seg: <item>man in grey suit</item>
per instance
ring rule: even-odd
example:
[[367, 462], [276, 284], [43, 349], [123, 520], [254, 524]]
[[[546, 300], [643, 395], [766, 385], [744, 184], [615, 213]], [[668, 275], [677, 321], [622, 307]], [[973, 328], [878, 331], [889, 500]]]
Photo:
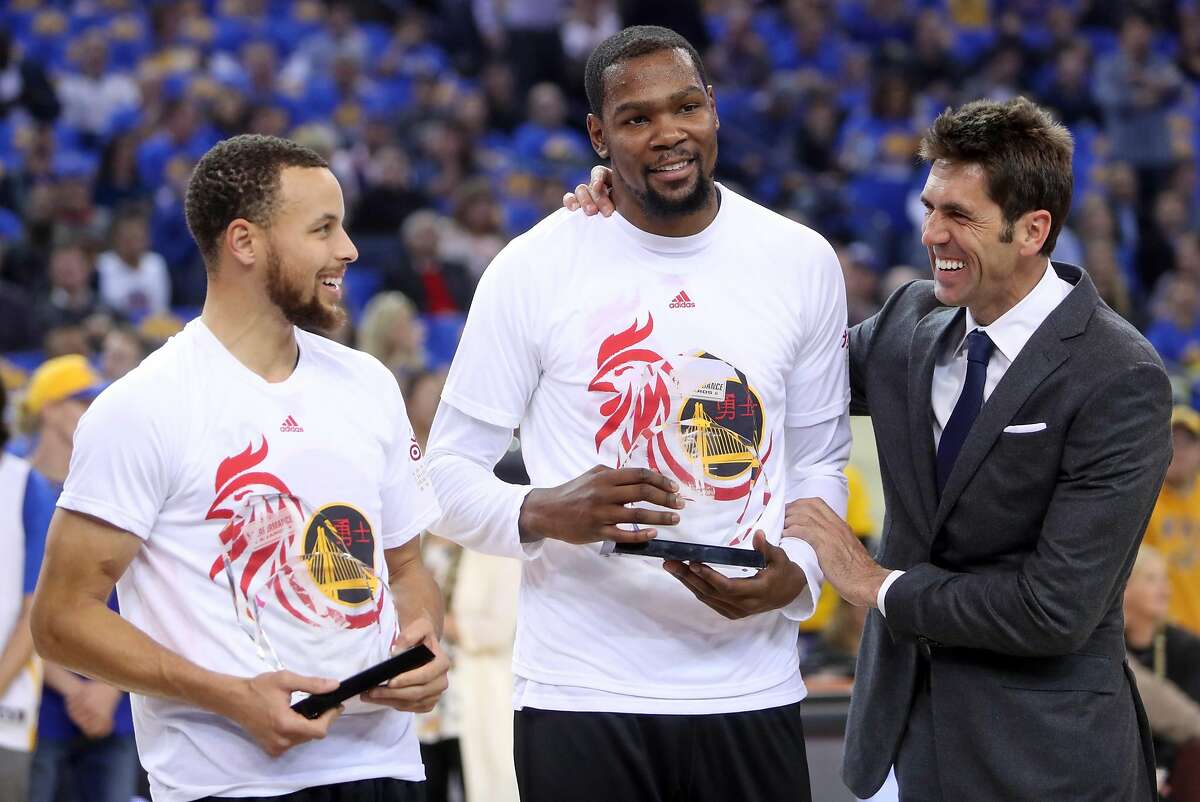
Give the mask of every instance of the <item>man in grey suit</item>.
[[1160, 360], [1142, 336], [1101, 301], [1086, 271], [1048, 259], [1071, 203], [1071, 136], [1036, 105], [1019, 98], [1006, 103], [978, 101], [940, 115], [922, 141], [921, 156], [933, 166], [921, 197], [926, 213], [921, 237], [928, 250], [934, 281], [916, 281], [898, 289], [878, 314], [850, 331], [852, 413], [871, 415], [880, 457], [887, 514], [877, 563], [839, 518], [819, 501], [804, 499], [789, 506], [787, 532], [812, 544], [829, 581], [851, 604], [872, 606], [863, 639], [848, 723], [844, 778], [856, 795], [870, 797], [895, 765], [902, 801], [1153, 800], [1153, 760], [1145, 715], [1123, 657], [1122, 590], [1169, 462], [1171, 390]]

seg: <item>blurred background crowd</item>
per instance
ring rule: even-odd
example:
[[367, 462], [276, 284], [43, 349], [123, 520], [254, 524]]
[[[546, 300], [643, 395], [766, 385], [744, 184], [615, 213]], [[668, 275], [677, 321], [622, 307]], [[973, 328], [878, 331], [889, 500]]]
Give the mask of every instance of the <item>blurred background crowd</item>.
[[[942, 108], [975, 98], [1029, 97], [1049, 107], [1075, 136], [1075, 196], [1054, 258], [1087, 267], [1107, 303], [1145, 332], [1173, 373], [1177, 390], [1176, 457], [1147, 541], [1155, 546], [1131, 581], [1134, 660], [1196, 707], [1192, 721], [1162, 737], [1179, 748], [1200, 739], [1200, 650], [1185, 648], [1200, 631], [1200, 419], [1189, 408], [1200, 399], [1200, 4], [1186, 0], [400, 0], [329, 2], [313, 0], [9, 0], [0, 11], [0, 376], [9, 391], [10, 453], [32, 457], [51, 484], [61, 483], [75, 418], [57, 412], [83, 388], [119, 378], [199, 311], [205, 272], [184, 221], [183, 194], [193, 164], [215, 141], [244, 131], [287, 136], [326, 155], [345, 192], [349, 230], [361, 254], [346, 278], [347, 326], [324, 334], [374, 354], [395, 372], [420, 439], [425, 438], [477, 279], [504, 244], [554, 209], [596, 160], [584, 134], [583, 66], [593, 46], [628, 24], [656, 23], [674, 28], [694, 42], [705, 58], [722, 119], [718, 180], [826, 235], [838, 249], [846, 279], [851, 325], [871, 315], [897, 285], [929, 271], [919, 232], [924, 169], [915, 158], [919, 136]], [[447, 590], [466, 693], [500, 696], [511, 637], [513, 609], [494, 600], [515, 592], [516, 574], [508, 565], [476, 565], [450, 545], [431, 539], [426, 549]], [[816, 690], [847, 691], [863, 616], [830, 595], [803, 633], [806, 675]], [[447, 780], [430, 798], [463, 798], [458, 736], [479, 724], [458, 719], [454, 696], [422, 725], [432, 777]], [[858, 428], [850, 524], [864, 538], [874, 537], [881, 519], [868, 430]], [[56, 716], [77, 726], [88, 716], [65, 707]], [[59, 783], [47, 798], [70, 796], [72, 783]], [[128, 733], [118, 721], [102, 738]]]

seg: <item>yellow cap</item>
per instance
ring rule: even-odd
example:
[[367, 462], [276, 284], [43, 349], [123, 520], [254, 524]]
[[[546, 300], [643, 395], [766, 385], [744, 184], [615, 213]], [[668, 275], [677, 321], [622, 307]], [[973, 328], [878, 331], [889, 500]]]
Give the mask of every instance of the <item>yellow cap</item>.
[[1200, 436], [1200, 413], [1188, 406], [1182, 405], [1177, 405], [1173, 408], [1171, 419], [1172, 426], [1182, 426], [1189, 430], [1193, 435]]
[[35, 370], [29, 380], [23, 404], [26, 415], [37, 416], [49, 404], [75, 397], [95, 397], [107, 384], [82, 355], [72, 354], [48, 359]]

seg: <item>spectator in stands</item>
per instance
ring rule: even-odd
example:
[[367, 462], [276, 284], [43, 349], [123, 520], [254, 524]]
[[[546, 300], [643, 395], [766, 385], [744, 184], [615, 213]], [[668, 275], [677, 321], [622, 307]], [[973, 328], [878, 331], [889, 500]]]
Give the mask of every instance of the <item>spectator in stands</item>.
[[125, 203], [137, 201], [145, 197], [148, 193], [147, 188], [142, 184], [138, 173], [136, 156], [138, 140], [134, 132], [124, 132], [113, 137], [104, 148], [100, 160], [100, 164], [94, 187], [94, 198], [96, 203], [110, 209]]
[[1138, 171], [1142, 207], [1146, 207], [1160, 188], [1174, 157], [1171, 144], [1169, 113], [1182, 88], [1180, 73], [1169, 60], [1152, 49], [1153, 30], [1151, 17], [1136, 6], [1131, 6], [1121, 23], [1118, 50], [1099, 61], [1096, 67], [1095, 96], [1105, 112], [1107, 131], [1112, 140], [1113, 151], [1132, 164]]
[[135, 109], [139, 102], [140, 96], [137, 84], [128, 72], [109, 68], [107, 39], [103, 29], [91, 28], [79, 36], [72, 48], [77, 70], [63, 75], [58, 79], [58, 92], [62, 107], [62, 121], [74, 127], [86, 137], [87, 144], [93, 148], [107, 141], [112, 131], [113, 120], [119, 114]]
[[401, 292], [379, 292], [367, 303], [358, 331], [356, 348], [372, 355], [392, 371], [403, 387], [413, 378], [425, 370], [426, 365], [424, 325], [418, 316], [416, 308], [412, 301]]
[[931, 94], [941, 98], [948, 98], [951, 87], [961, 69], [953, 53], [954, 29], [948, 22], [944, 12], [934, 8], [925, 8], [918, 13], [914, 20], [913, 35], [908, 51], [905, 69], [916, 91]]
[[137, 152], [137, 161], [140, 179], [146, 187], [159, 187], [168, 177], [167, 168], [173, 157], [182, 156], [194, 162], [216, 141], [215, 131], [208, 125], [200, 108], [194, 100], [186, 98], [178, 98], [168, 102], [165, 107], [162, 127], [143, 141]]
[[138, 365], [149, 352], [150, 348], [146, 340], [132, 327], [125, 325], [117, 325], [104, 338], [100, 354], [100, 369], [105, 381], [110, 382], [122, 377]]
[[39, 338], [54, 328], [81, 324], [92, 315], [110, 312], [93, 289], [94, 266], [90, 254], [78, 243], [67, 242], [55, 248], [51, 253], [49, 263], [50, 291], [35, 312], [35, 325]]
[[1181, 7], [1179, 17], [1179, 33], [1178, 54], [1176, 58], [1176, 64], [1183, 76], [1193, 82], [1200, 81], [1200, 14], [1195, 7]]
[[563, 91], [555, 83], [543, 82], [531, 87], [528, 97], [528, 121], [514, 131], [513, 145], [516, 155], [522, 162], [531, 166], [542, 164], [578, 163], [582, 160], [590, 161], [590, 150], [585, 139], [578, 126], [567, 125], [568, 109]]
[[32, 299], [22, 288], [0, 278], [0, 321], [4, 321], [0, 328], [0, 352], [32, 349], [38, 344]]
[[384, 277], [384, 288], [398, 290], [411, 299], [422, 314], [465, 313], [470, 305], [476, 283], [463, 265], [442, 259], [439, 251], [442, 223], [438, 215], [431, 210], [421, 210], [411, 214], [402, 226], [400, 239], [403, 247], [395, 263], [390, 265]]
[[1190, 231], [1188, 201], [1173, 190], [1165, 189], [1155, 196], [1148, 225], [1144, 225], [1139, 240], [1137, 259], [1140, 282], [1146, 287], [1155, 287], [1160, 277], [1172, 273], [1176, 266], [1176, 241]]
[[53, 122], [60, 114], [60, 104], [54, 88], [41, 66], [21, 56], [19, 48], [14, 46], [10, 32], [6, 29], [0, 29], [0, 120], [10, 119], [15, 110], [22, 110], [38, 123], [47, 124]]
[[[128, 802], [135, 791], [138, 765], [128, 695], [103, 682], [86, 678], [47, 662], [31, 778], [29, 802], [54, 802], [60, 792], [79, 802]], [[69, 467], [76, 424], [90, 401], [106, 384], [81, 355], [68, 355], [47, 360], [32, 374], [21, 411], [22, 428], [33, 435], [35, 444], [29, 458], [32, 468], [29, 479], [38, 483], [36, 516], [43, 540]], [[115, 609], [115, 595], [109, 599], [110, 608]]]
[[456, 686], [459, 702], [459, 739], [466, 799], [491, 802], [520, 802], [513, 757], [512, 655], [517, 622], [517, 601], [521, 578], [521, 562], [515, 559], [463, 549], [448, 606], [454, 623], [457, 643]]
[[1146, 336], [1167, 365], [1174, 369], [1181, 369], [1200, 362], [1200, 332], [1197, 327], [1200, 309], [1200, 289], [1191, 277], [1175, 274], [1166, 274], [1161, 281], [1155, 304], [1154, 315], [1146, 330]]
[[414, 188], [410, 161], [404, 149], [394, 144], [386, 144], [371, 155], [363, 173], [363, 186], [352, 220], [352, 227], [356, 235], [392, 234], [398, 230], [406, 218], [413, 212], [430, 204], [430, 199], [423, 193]]
[[98, 256], [96, 266], [99, 279], [99, 296], [104, 304], [123, 316], [136, 321], [148, 315], [165, 313], [169, 310], [171, 295], [170, 277], [165, 261], [161, 255], [150, 250], [149, 226], [147, 216], [140, 209], [129, 209], [117, 216], [111, 227], [111, 248]]
[[1200, 636], [1168, 623], [1171, 589], [1168, 566], [1164, 557], [1152, 547], [1143, 545], [1139, 551], [1124, 593], [1125, 640], [1131, 667], [1134, 671], [1155, 739], [1155, 753], [1157, 765], [1168, 768], [1173, 764], [1177, 747], [1190, 740], [1200, 739]]
[[507, 242], [499, 209], [492, 201], [492, 191], [486, 178], [474, 178], [463, 184], [455, 194], [453, 216], [442, 234], [439, 249], [440, 255], [449, 261], [463, 264], [476, 282], [491, 261]]
[[325, 12], [321, 29], [302, 39], [290, 56], [280, 76], [281, 82], [288, 86], [302, 86], [313, 77], [328, 75], [338, 52], [344, 49], [362, 53], [370, 52], [366, 35], [357, 27], [352, 4], [345, 2], [334, 2], [325, 7], [317, 6]]
[[1100, 239], [1086, 243], [1080, 264], [1085, 264], [1102, 300], [1123, 317], [1132, 322], [1139, 322], [1125, 280], [1118, 262], [1116, 249], [1110, 240]]
[[502, 57], [513, 65], [517, 90], [522, 95], [536, 83], [546, 81], [564, 82], [566, 77], [563, 68], [564, 61], [560, 30], [565, 19], [569, 0], [471, 0], [476, 25], [493, 57]]
[[3, 511], [4, 525], [0, 530], [6, 558], [0, 563], [2, 575], [0, 602], [0, 755], [0, 802], [28, 802], [31, 746], [35, 738], [40, 677], [40, 663], [35, 656], [29, 626], [30, 603], [44, 548], [45, 524], [40, 519], [43, 511], [39, 501], [44, 483], [31, 476], [30, 464], [5, 450], [9, 440], [6, 388], [0, 380], [0, 507]]
[[1055, 55], [1052, 77], [1041, 98], [1045, 105], [1054, 111], [1057, 118], [1071, 129], [1084, 124], [1100, 126], [1103, 121], [1103, 111], [1095, 100], [1090, 83], [1090, 51], [1082, 41], [1073, 41]]
[[1144, 537], [1144, 543], [1158, 550], [1167, 559], [1171, 588], [1170, 621], [1200, 635], [1200, 482], [1200, 414], [1188, 407], [1176, 406], [1172, 415], [1173, 454], [1163, 487]]
[[94, 202], [94, 185], [98, 161], [92, 154], [82, 151], [65, 151], [56, 154], [52, 160], [53, 221], [53, 241], [58, 242], [67, 239], [79, 241], [91, 248], [98, 248], [106, 239], [111, 218], [110, 211]]
[[487, 103], [489, 128], [510, 135], [523, 120], [521, 103], [513, 68], [507, 62], [500, 60], [493, 60], [484, 65], [480, 75], [480, 81]]

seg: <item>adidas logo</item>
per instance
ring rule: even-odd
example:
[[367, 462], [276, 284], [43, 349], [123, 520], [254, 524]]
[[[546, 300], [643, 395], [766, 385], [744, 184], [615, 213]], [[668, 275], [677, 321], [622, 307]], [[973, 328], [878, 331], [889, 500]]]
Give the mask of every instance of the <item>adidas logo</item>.
[[671, 302], [669, 305], [669, 309], [684, 308], [695, 308], [696, 304], [691, 300], [685, 291], [681, 291]]
[[302, 432], [305, 430], [298, 423], [293, 416], [289, 415], [284, 420], [280, 427], [280, 432]]

